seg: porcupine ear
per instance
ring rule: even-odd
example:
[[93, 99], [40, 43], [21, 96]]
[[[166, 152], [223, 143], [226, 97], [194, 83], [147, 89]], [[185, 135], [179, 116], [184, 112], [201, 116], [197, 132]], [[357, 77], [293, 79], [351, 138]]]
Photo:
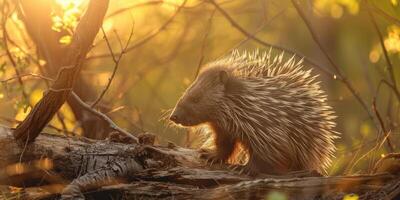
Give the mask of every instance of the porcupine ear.
[[228, 77], [229, 79], [227, 71], [223, 70], [219, 72], [219, 81], [223, 84], [225, 85], [228, 81]]

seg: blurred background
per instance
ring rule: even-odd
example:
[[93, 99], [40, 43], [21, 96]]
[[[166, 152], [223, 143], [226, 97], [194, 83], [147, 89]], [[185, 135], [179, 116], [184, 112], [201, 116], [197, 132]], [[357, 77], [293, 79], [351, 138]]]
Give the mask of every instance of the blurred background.
[[[400, 134], [399, 130], [400, 114], [399, 91], [400, 79], [400, 2], [396, 0], [363, 1], [359, 0], [316, 0], [300, 1], [300, 9], [306, 14], [301, 17], [290, 0], [220, 0], [211, 2], [199, 0], [136, 0], [132, 1], [112, 0], [103, 25], [103, 32], [99, 32], [82, 70], [80, 79], [74, 90], [88, 103], [94, 102], [107, 86], [115, 68], [115, 77], [96, 108], [106, 114], [120, 126], [133, 133], [150, 132], [159, 136], [160, 143], [172, 142], [184, 146], [187, 139], [186, 130], [169, 125], [163, 118], [174, 105], [188, 85], [193, 81], [200, 66], [228, 54], [233, 49], [252, 51], [256, 49], [267, 50], [273, 45], [273, 53], [281, 53], [285, 49], [285, 55], [297, 54], [299, 59], [306, 57], [305, 65], [318, 75], [324, 90], [328, 93], [329, 104], [334, 108], [338, 117], [336, 130], [341, 133], [341, 138], [337, 140], [337, 153], [330, 174], [347, 173], [356, 173], [370, 168], [374, 161], [392, 151], [388, 144], [387, 138], [396, 152], [400, 147]], [[26, 25], [20, 15], [17, 1], [2, 0], [2, 31], [0, 59], [0, 124], [15, 127], [27, 114], [48, 88], [48, 78], [55, 78], [56, 73], [46, 73], [46, 63], [26, 29]], [[39, 0], [38, 4], [45, 3], [51, 22], [51, 31], [57, 34], [58, 45], [66, 48], [71, 41], [71, 35], [87, 5], [87, 0]], [[76, 136], [85, 135], [89, 137], [103, 139], [107, 134], [96, 119], [81, 113], [81, 108], [74, 108], [66, 103], [44, 132]]]

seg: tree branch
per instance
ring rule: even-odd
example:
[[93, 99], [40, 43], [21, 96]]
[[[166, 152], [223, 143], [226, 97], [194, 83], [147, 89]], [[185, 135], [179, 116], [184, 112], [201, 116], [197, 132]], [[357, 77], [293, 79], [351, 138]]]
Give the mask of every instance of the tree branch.
[[341, 80], [360, 104], [367, 113], [370, 119], [374, 122], [376, 122], [375, 121], [367, 103], [360, 97], [358, 93], [355, 89], [354, 87], [345, 76], [342, 72], [338, 65], [335, 64], [335, 63], [325, 48], [321, 43], [311, 24], [310, 20], [307, 17], [305, 13], [301, 8], [299, 4], [296, 0], [291, 0], [293, 5], [307, 27], [312, 37], [312, 38], [329, 62], [334, 69], [337, 74], [338, 79]]
[[103, 28], [101, 28], [102, 31], [108, 47], [111, 54], [112, 54], [112, 58], [114, 63], [114, 68], [111, 76], [106, 86], [99, 96], [93, 103], [91, 106], [93, 108], [98, 104], [103, 97], [110, 86], [112, 81], [113, 80], [118, 69], [119, 64], [129, 45], [132, 37], [133, 35], [133, 30], [134, 28], [133, 25], [127, 42], [125, 46], [122, 50], [120, 55], [116, 59], [115, 55], [112, 50], [111, 45], [109, 41]]
[[390, 78], [392, 83], [393, 89], [398, 100], [400, 101], [400, 93], [398, 89], [396, 79], [394, 74], [393, 65], [389, 57], [388, 52], [385, 46], [382, 34], [380, 31], [375, 18], [371, 10], [371, 6], [369, 2], [367, 1], [365, 1], [367, 5], [366, 4], [370, 20], [374, 27], [378, 35], [380, 43], [380, 45], [384, 54], [384, 55], [389, 71]]
[[253, 34], [248, 32], [235, 21], [224, 9], [213, 0], [208, 0], [211, 4], [215, 6], [215, 7], [231, 24], [236, 29], [245, 36], [266, 47], [270, 48], [270, 47], [287, 52], [298, 57], [301, 57], [307, 63], [319, 69], [326, 74], [332, 77], [333, 77], [333, 73], [331, 72], [327, 69], [322, 67], [313, 61], [309, 59], [302, 54], [294, 51], [285, 47], [280, 46], [266, 42], [260, 39]]
[[[171, 17], [160, 27], [152, 33], [147, 36], [138, 42], [127, 48], [125, 52], [131, 51], [145, 44], [149, 41], [156, 36], [165, 29], [166, 29], [169, 24], [173, 22], [175, 18], [181, 10], [185, 5], [187, 1], [188, 0], [185, 0], [177, 9]], [[102, 54], [94, 55], [88, 58], [89, 59], [103, 58], [111, 56], [110, 54], [106, 53], [107, 54]], [[118, 53], [114, 54], [116, 55], [120, 55], [122, 53], [120, 52]]]
[[137, 142], [138, 142], [138, 139], [130, 133], [126, 131], [118, 126], [106, 115], [94, 109], [89, 105], [84, 102], [73, 92], [72, 93], [72, 97], [76, 99], [77, 101], [84, 109], [100, 118], [102, 120], [106, 122], [112, 130], [116, 131], [125, 135]]

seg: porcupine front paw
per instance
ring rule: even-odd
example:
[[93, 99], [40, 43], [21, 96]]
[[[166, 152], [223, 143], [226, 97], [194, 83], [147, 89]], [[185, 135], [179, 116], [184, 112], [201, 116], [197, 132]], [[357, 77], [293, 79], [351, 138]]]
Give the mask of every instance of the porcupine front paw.
[[215, 152], [205, 149], [200, 149], [199, 151], [201, 160], [202, 159], [205, 159], [207, 163], [211, 164], [209, 165], [217, 164], [221, 164], [225, 162], [225, 159], [220, 156]]

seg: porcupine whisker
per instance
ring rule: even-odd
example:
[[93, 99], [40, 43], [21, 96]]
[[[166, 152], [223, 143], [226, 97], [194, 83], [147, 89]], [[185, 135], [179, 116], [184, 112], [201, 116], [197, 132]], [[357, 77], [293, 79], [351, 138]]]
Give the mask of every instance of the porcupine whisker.
[[167, 121], [170, 114], [172, 113], [173, 109], [174, 108], [170, 108], [170, 109], [163, 110], [159, 119], [159, 121]]
[[211, 158], [208, 160], [210, 160], [209, 164], [210, 162], [210, 166], [213, 166], [213, 164], [215, 160], [216, 159]]

